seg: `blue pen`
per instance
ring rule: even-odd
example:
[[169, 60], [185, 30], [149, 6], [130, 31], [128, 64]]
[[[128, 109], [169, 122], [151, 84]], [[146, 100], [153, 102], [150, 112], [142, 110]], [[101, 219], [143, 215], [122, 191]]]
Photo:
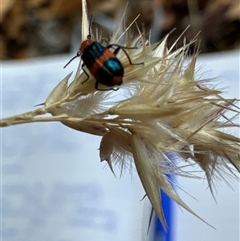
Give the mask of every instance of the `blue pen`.
[[[167, 196], [163, 191], [160, 191], [161, 193], [163, 209], [167, 225], [167, 233], [164, 229], [159, 219], [156, 214], [154, 215], [153, 222], [154, 226], [153, 230], [152, 241], [173, 241], [173, 203], [172, 199]], [[175, 153], [166, 153], [166, 155], [170, 160], [174, 161], [177, 157]], [[171, 175], [167, 175], [170, 180], [172, 179]]]

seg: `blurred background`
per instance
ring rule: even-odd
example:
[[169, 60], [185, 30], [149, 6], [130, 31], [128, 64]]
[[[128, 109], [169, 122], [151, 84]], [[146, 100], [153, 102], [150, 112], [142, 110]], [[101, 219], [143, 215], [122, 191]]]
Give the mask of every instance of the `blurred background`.
[[[211, 52], [238, 49], [240, 45], [240, 7], [239, 0], [137, 0], [88, 0], [89, 11], [94, 17], [94, 22], [97, 22], [101, 27], [103, 37], [108, 37], [110, 33], [115, 27], [116, 22], [129, 2], [126, 20], [129, 24], [140, 12], [140, 16], [137, 21], [141, 29], [143, 25], [147, 35], [151, 29], [151, 36], [152, 42], [159, 41], [168, 33], [175, 28], [169, 38], [168, 44], [171, 46], [183, 31], [190, 25], [184, 36], [187, 42], [199, 34], [198, 39], [201, 39], [201, 52]], [[72, 50], [73, 40], [77, 38], [80, 42], [81, 10], [81, 0], [2, 0], [0, 4], [1, 8], [0, 32], [1, 36], [0, 42], [1, 48], [0, 59], [22, 59], [40, 56], [67, 53]], [[181, 45], [182, 41], [177, 44]]]
[[[153, 222], [149, 235], [147, 229], [151, 206], [146, 198], [140, 202], [145, 193], [136, 172], [127, 170], [119, 181], [120, 174], [116, 169], [117, 179], [113, 175], [104, 162], [100, 164], [98, 151], [100, 138], [75, 131], [58, 123], [36, 123], [0, 129], [1, 165], [1, 183], [0, 187], [1, 205], [1, 221], [0, 234], [4, 241], [28, 240], [41, 241], [109, 240], [122, 241], [239, 241], [239, 182], [230, 182], [232, 189], [222, 181], [216, 180], [216, 193], [217, 205], [209, 192], [206, 181], [189, 179], [178, 177], [177, 181], [189, 194], [179, 191], [182, 198], [197, 214], [217, 229], [213, 229], [189, 213], [173, 205], [167, 235], [159, 232]], [[50, 92], [70, 71], [77, 69], [79, 61], [74, 61], [68, 69], [62, 68], [78, 49], [81, 41], [81, 0], [1, 0], [0, 4], [1, 8], [0, 29], [1, 89], [0, 93], [1, 115], [7, 117], [33, 109], [36, 104], [43, 103]], [[238, 0], [88, 0], [89, 13], [95, 17], [93, 27], [99, 26], [103, 37], [108, 38], [118, 22], [128, 2], [126, 25], [132, 21], [139, 13], [141, 14], [137, 21], [140, 28], [150, 37], [152, 42], [157, 42], [174, 29], [168, 40], [169, 47], [173, 44], [182, 32], [190, 25], [183, 38], [178, 41], [177, 48], [185, 41], [189, 43], [198, 33], [198, 38], [201, 42], [201, 54], [198, 60], [197, 77], [216, 80], [213, 84], [220, 88], [229, 87], [224, 89], [224, 98], [240, 98], [239, 92], [240, 5]], [[204, 177], [198, 168], [190, 171], [199, 172], [199, 176]], [[133, 34], [138, 34], [134, 26], [131, 30]], [[235, 130], [231, 133], [239, 136], [239, 132]]]

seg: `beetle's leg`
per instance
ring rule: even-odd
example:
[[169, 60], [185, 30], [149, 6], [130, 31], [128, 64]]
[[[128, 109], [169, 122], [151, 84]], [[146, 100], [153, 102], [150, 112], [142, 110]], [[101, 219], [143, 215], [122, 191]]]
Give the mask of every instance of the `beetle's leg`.
[[116, 49], [115, 49], [113, 53], [114, 53], [116, 56], [121, 48], [119, 47]]
[[117, 91], [119, 88], [114, 89], [116, 88], [101, 89], [99, 88], [98, 87], [99, 82], [96, 80], [95, 87], [96, 90], [103, 91], [107, 91], [112, 90]]
[[105, 42], [108, 47], [109, 43], [107, 40], [108, 39], [102, 38], [99, 43], [102, 44]]
[[[122, 49], [138, 49], [138, 47], [129, 47], [116, 44], [110, 44], [106, 47], [109, 48], [114, 47], [112, 46], [118, 47]], [[107, 40], [106, 41], [107, 43]]]
[[110, 44], [112, 45], [108, 45], [107, 48], [110, 48], [114, 46], [117, 46], [117, 48], [114, 52], [115, 56], [119, 51], [121, 48], [122, 50], [125, 54], [128, 59], [130, 64], [133, 65], [143, 65], [141, 64], [145, 65], [144, 64], [143, 62], [139, 63], [132, 63], [131, 58], [130, 58], [128, 53], [127, 53], [125, 49], [134, 49], [137, 47], [125, 47], [115, 44]]
[[125, 54], [128, 59], [130, 64], [133, 65], [144, 65], [144, 62], [138, 63], [132, 63], [131, 58], [130, 59], [129, 55], [124, 48], [118, 47], [122, 49], [122, 50]]
[[89, 78], [89, 75], [83, 67], [85, 66], [85, 64], [81, 64], [83, 65], [81, 66], [83, 71], [87, 76], [87, 77], [82, 83], [82, 84], [86, 82]]

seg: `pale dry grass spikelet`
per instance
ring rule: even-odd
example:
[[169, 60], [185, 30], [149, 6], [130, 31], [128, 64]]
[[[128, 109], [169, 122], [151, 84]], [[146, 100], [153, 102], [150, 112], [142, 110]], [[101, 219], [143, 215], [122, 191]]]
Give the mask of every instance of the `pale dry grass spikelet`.
[[[118, 91], [96, 91], [94, 85], [96, 80], [92, 77], [82, 85], [87, 76], [81, 71], [80, 64], [72, 82], [68, 84], [71, 74], [65, 77], [53, 90], [48, 97], [43, 107], [23, 114], [1, 120], [1, 127], [33, 122], [60, 121], [67, 126], [77, 130], [96, 135], [102, 136], [100, 147], [100, 159], [107, 162], [113, 173], [115, 164], [119, 165], [122, 171], [134, 163], [147, 195], [154, 209], [166, 228], [159, 189], [161, 189], [180, 205], [197, 216], [181, 199], [171, 185], [166, 174], [180, 175], [194, 177], [191, 173], [186, 173], [180, 165], [184, 166], [195, 162], [205, 172], [210, 190], [213, 194], [214, 179], [219, 178], [227, 180], [231, 178], [237, 178], [237, 174], [240, 170], [240, 139], [221, 130], [225, 128], [240, 127], [231, 120], [226, 117], [225, 112], [239, 113], [235, 99], [223, 99], [220, 90], [210, 88], [201, 80], [197, 81], [194, 77], [196, 60], [198, 55], [198, 48], [192, 57], [190, 62], [185, 68], [186, 55], [189, 45], [185, 45], [180, 49], [173, 51], [166, 48], [167, 37], [158, 44], [153, 45], [140, 33], [138, 38], [123, 45], [130, 46], [138, 45], [138, 49], [127, 50], [133, 63], [144, 62], [144, 65], [130, 65], [125, 55], [120, 52], [118, 56], [123, 64], [125, 72], [123, 84]], [[86, 4], [83, 0], [82, 40], [88, 35], [89, 22], [86, 12]], [[112, 37], [109, 43], [118, 43], [121, 22]], [[169, 159], [166, 154], [171, 152], [176, 153], [177, 161]], [[122, 38], [130, 39], [129, 32], [125, 31]], [[53, 116], [44, 116], [49, 113]]]

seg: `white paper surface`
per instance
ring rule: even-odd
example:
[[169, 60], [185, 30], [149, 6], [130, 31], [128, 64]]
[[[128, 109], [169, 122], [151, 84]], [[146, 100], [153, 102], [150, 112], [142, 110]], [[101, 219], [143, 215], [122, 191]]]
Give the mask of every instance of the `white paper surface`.
[[[128, 240], [141, 240], [142, 236], [147, 234], [147, 225], [142, 230], [144, 206], [148, 200], [140, 201], [145, 195], [136, 172], [132, 177], [128, 172], [120, 179], [115, 177], [105, 163], [100, 163], [98, 150], [101, 138], [73, 130], [59, 123], [36, 123], [17, 126], [1, 129], [2, 140], [1, 147], [1, 162], [2, 214], [2, 240], [46, 241], [107, 240], [123, 241]], [[63, 66], [69, 57], [59, 58], [53, 58], [2, 64], [2, 116], [6, 117], [33, 109], [34, 105], [44, 102], [47, 96], [55, 85], [73, 69], [76, 69], [77, 61], [68, 70], [63, 70]]]
[[[136, 173], [132, 177], [127, 170], [121, 180], [115, 178], [104, 163], [100, 163], [98, 149], [101, 138], [75, 131], [59, 123], [35, 123], [1, 129], [1, 184], [2, 206], [2, 240], [47, 241], [72, 241], [79, 240], [90, 241], [94, 240], [103, 241], [109, 240], [120, 241], [130, 241], [147, 240], [148, 204], [146, 200], [139, 202], [144, 193]], [[180, 192], [181, 197], [194, 211], [217, 229], [212, 229], [186, 211], [181, 212], [177, 207], [175, 218], [176, 228], [174, 241], [239, 241], [239, 184], [234, 182], [234, 192], [222, 181], [217, 187], [218, 193], [216, 197], [218, 201], [217, 206], [206, 187], [208, 183], [179, 177], [178, 181], [186, 191], [198, 199], [198, 202], [185, 194]], [[30, 61], [4, 62], [1, 69], [2, 73], [2, 117], [7, 117], [33, 109], [34, 105], [44, 102], [47, 96], [60, 80], [77, 67], [78, 61], [74, 61], [69, 68], [63, 69], [64, 64], [69, 60], [69, 56], [38, 59]], [[202, 67], [200, 73], [205, 72], [204, 77], [218, 77], [217, 80], [221, 82], [221, 86], [229, 86], [229, 93], [224, 96], [239, 97], [239, 52], [202, 56], [198, 62], [198, 66]]]

